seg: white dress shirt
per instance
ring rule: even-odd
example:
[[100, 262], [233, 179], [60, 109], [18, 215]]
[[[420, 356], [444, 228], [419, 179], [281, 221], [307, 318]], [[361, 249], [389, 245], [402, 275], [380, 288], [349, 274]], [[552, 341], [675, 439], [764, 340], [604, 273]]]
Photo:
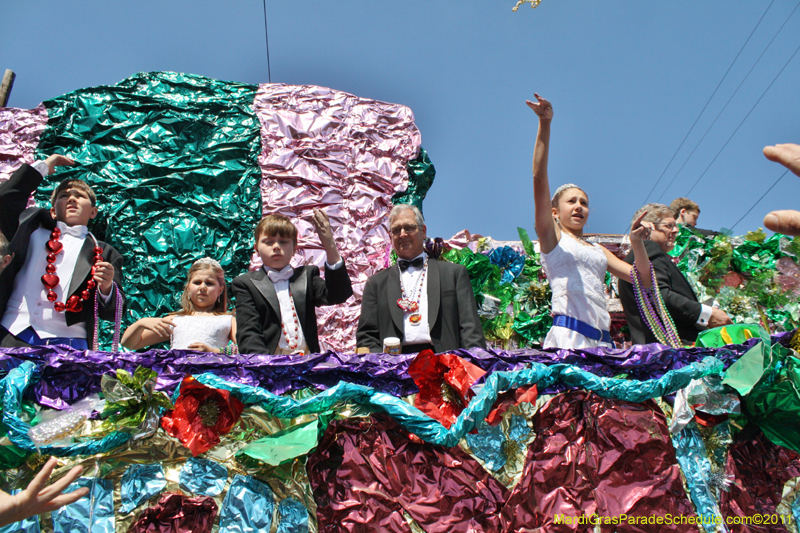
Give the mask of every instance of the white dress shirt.
[[[420, 279], [424, 271], [427, 275], [427, 255], [423, 252], [420, 256], [424, 261], [423, 267], [410, 266], [404, 271], [400, 271], [401, 289], [406, 288], [403, 297], [419, 303], [419, 310], [414, 312], [404, 311], [404, 344], [409, 345], [431, 343], [430, 330], [428, 320], [428, 303], [427, 292], [428, 278], [426, 274], [424, 281]], [[414, 314], [421, 314], [421, 320], [416, 324], [411, 324], [410, 317]], [[421, 280], [423, 285], [420, 287]]]
[[[40, 227], [31, 234], [30, 240], [24, 265], [15, 278], [12, 291], [1, 324], [14, 336], [31, 326], [42, 339], [57, 337], [87, 338], [86, 324], [81, 322], [68, 327], [64, 312], [55, 312], [54, 303], [47, 300], [47, 290], [40, 279], [46, 270], [48, 251], [45, 246], [50, 237], [50, 231]], [[59, 278], [59, 284], [53, 289], [57, 295], [57, 301], [64, 301], [72, 279], [75, 266], [81, 249], [88, 234], [86, 226], [67, 226], [61, 222], [57, 222], [57, 226], [62, 232], [60, 239], [64, 250], [55, 256], [56, 274]], [[92, 305], [91, 300], [82, 304]]]
[[[269, 278], [273, 282], [279, 302], [281, 319], [282, 324], [280, 340], [275, 354], [291, 354], [299, 350], [306, 354], [310, 354], [310, 349], [305, 339], [301, 323], [293, 321], [296, 311], [292, 297], [289, 290], [289, 281], [294, 271], [290, 264], [278, 271], [269, 267], [263, 267]], [[341, 260], [331, 267], [326, 261], [326, 267], [331, 270], [335, 270], [343, 266], [344, 262]], [[286, 338], [285, 331], [296, 344], [296, 348], [292, 349]]]

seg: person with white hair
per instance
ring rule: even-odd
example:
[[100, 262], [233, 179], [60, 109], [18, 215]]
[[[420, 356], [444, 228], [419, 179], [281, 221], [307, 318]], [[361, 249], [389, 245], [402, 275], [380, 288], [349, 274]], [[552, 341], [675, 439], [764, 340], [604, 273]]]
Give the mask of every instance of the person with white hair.
[[364, 288], [361, 313], [357, 334], [357, 346], [373, 352], [383, 352], [383, 339], [394, 337], [400, 339], [403, 353], [416, 353], [428, 348], [440, 353], [465, 348], [486, 347], [476, 303], [467, 270], [463, 265], [429, 259], [424, 252], [426, 228], [422, 214], [416, 207], [408, 205], [396, 205], [389, 214], [389, 229], [391, 241], [398, 258], [397, 264], [370, 277]]

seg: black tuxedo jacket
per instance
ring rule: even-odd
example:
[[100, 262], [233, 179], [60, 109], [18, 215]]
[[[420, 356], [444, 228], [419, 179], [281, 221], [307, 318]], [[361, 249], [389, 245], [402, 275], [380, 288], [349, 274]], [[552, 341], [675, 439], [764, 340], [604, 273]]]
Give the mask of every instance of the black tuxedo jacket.
[[[281, 317], [280, 306], [275, 287], [263, 268], [253, 272], [249, 272], [238, 277], [231, 284], [236, 299], [237, 341], [240, 353], [273, 354], [278, 346], [281, 335]], [[323, 282], [317, 266], [303, 266], [296, 268], [289, 282], [290, 290], [306, 342], [313, 353], [319, 353], [320, 349], [316, 320], [315, 307], [343, 303], [353, 294], [351, 283], [345, 264], [336, 270], [326, 268], [326, 275]]]
[[[14, 279], [25, 263], [32, 233], [40, 227], [51, 231], [57, 225], [49, 210], [40, 208], [26, 208], [29, 197], [38, 187], [43, 180], [41, 174], [31, 166], [25, 164], [0, 186], [0, 228], [10, 241], [10, 252], [14, 254], [12, 261], [0, 274], [0, 318], [5, 312], [8, 300], [13, 290]], [[94, 241], [87, 237], [79, 254], [66, 299], [86, 289], [94, 262]], [[69, 326], [82, 322], [86, 323], [89, 346], [93, 343], [94, 321], [93, 299], [84, 302], [82, 311], [77, 313], [65, 312], [66, 321]], [[115, 270], [114, 280], [121, 290], [123, 258], [116, 249], [104, 242], [98, 240], [98, 245], [102, 248], [104, 260], [112, 264]], [[113, 293], [106, 303], [102, 297], [98, 299], [98, 314], [101, 319], [114, 320], [116, 298]], [[120, 293], [124, 306], [124, 294]]]
[[[678, 335], [684, 341], [694, 342], [698, 334], [703, 328], [697, 324], [702, 308], [694, 292], [686, 279], [673, 262], [671, 257], [661, 249], [659, 245], [652, 241], [645, 241], [646, 249], [656, 275], [659, 289], [663, 300], [675, 324]], [[647, 326], [639, 311], [634, 295], [633, 286], [624, 280], [619, 280], [619, 288], [620, 298], [631, 333], [632, 340], [636, 344], [644, 344], [658, 342], [655, 336]], [[630, 264], [634, 263], [634, 256], [632, 251], [624, 260]]]
[[[434, 352], [441, 353], [462, 348], [487, 347], [477, 310], [477, 306], [467, 271], [463, 265], [429, 259], [427, 273], [428, 321]], [[394, 337], [404, 340], [404, 316], [396, 301], [401, 298], [399, 267], [395, 265], [370, 277], [367, 281], [364, 289], [361, 313], [357, 334], [357, 347], [367, 347], [372, 352], [383, 352], [383, 338]]]

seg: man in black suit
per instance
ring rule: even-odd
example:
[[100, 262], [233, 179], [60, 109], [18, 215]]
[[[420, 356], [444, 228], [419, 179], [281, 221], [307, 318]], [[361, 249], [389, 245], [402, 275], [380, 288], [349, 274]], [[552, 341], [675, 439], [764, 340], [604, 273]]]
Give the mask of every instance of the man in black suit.
[[426, 229], [422, 215], [415, 206], [399, 205], [393, 208], [389, 216], [389, 227], [393, 246], [398, 258], [397, 264], [370, 277], [364, 288], [361, 313], [357, 334], [357, 346], [373, 352], [383, 352], [383, 338], [396, 337], [401, 340], [403, 353], [414, 353], [430, 348], [439, 353], [462, 348], [485, 348], [486, 344], [477, 312], [477, 307], [467, 271], [463, 265], [428, 259], [424, 252]]
[[75, 163], [67, 157], [56, 154], [31, 165], [25, 164], [0, 186], [0, 231], [12, 237], [9, 247], [10, 263], [0, 274], [0, 347], [13, 347], [50, 344], [68, 345], [79, 350], [91, 347], [95, 336], [94, 299], [98, 289], [98, 314], [101, 319], [114, 320], [118, 292], [124, 306], [124, 296], [121, 291], [123, 257], [111, 246], [94, 238], [85, 226], [98, 214], [94, 192], [84, 181], [67, 178], [57, 186], [51, 198], [52, 209], [26, 208], [29, 197], [56, 167]]
[[[644, 243], [657, 278], [658, 287], [665, 305], [676, 326], [678, 337], [687, 344], [695, 341], [699, 332], [708, 328], [712, 328], [732, 323], [730, 319], [724, 311], [700, 303], [688, 282], [667, 253], [674, 248], [678, 228], [672, 209], [662, 204], [651, 203], [639, 209], [632, 219], [636, 220], [644, 211], [648, 213], [642, 222], [653, 224], [653, 229], [649, 240]], [[620, 299], [623, 306], [630, 330], [632, 339], [635, 344], [645, 344], [657, 342], [655, 335], [649, 329], [640, 313], [636, 302], [632, 285], [620, 279], [619, 284]], [[624, 260], [630, 264], [635, 260], [631, 252]]]

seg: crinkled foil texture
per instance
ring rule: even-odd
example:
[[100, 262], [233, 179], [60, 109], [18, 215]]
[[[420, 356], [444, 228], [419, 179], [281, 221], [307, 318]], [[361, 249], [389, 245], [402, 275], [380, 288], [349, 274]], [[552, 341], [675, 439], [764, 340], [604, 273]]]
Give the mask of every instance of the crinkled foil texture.
[[[419, 155], [420, 134], [414, 123], [413, 113], [408, 107], [363, 98], [323, 87], [265, 84], [258, 87], [253, 107], [261, 123], [262, 150], [259, 159], [262, 174], [261, 191], [263, 214], [278, 213], [289, 216], [299, 229], [298, 242], [299, 253], [294, 263], [324, 265], [325, 255], [311, 222], [313, 208], [320, 208], [328, 214], [340, 254], [345, 259], [355, 294], [346, 304], [317, 309], [317, 315], [323, 349], [354, 351], [355, 332], [360, 312], [360, 301], [366, 279], [384, 267], [386, 248], [389, 238], [385, 224], [394, 194], [406, 192], [408, 185], [407, 164]], [[421, 180], [414, 182], [416, 197], [420, 202], [432, 179], [432, 168], [420, 168]], [[252, 269], [259, 266], [258, 256], [253, 255]]]
[[[4, 108], [0, 107], [0, 182], [7, 180], [13, 172], [19, 168], [23, 163], [33, 163], [35, 159], [34, 155], [39, 139], [47, 124], [48, 116], [45, 105], [41, 104], [34, 109]], [[6, 236], [10, 239], [13, 236]]]
[[[543, 532], [591, 530], [591, 526], [556, 524], [557, 516], [577, 517], [596, 514], [603, 517], [664, 515], [693, 516], [694, 509], [682, 486], [680, 471], [663, 414], [652, 401], [639, 404], [607, 400], [582, 391], [573, 391], [556, 397], [532, 418], [537, 437], [528, 449], [528, 460], [520, 482], [516, 486], [503, 511], [503, 531], [524, 531], [538, 529]], [[686, 524], [677, 526], [659, 526], [660, 531], [696, 531], [696, 526]], [[652, 525], [626, 525], [624, 531], [652, 531]], [[616, 526], [605, 525], [600, 531], [614, 531]]]
[[508, 490], [484, 470], [476, 460], [457, 447], [448, 449], [411, 441], [408, 432], [386, 417], [374, 416], [366, 420], [351, 419], [333, 422], [329, 427], [317, 451], [310, 456], [307, 466], [315, 497], [318, 503], [317, 513], [319, 532], [361, 531], [411, 532], [411, 526], [406, 522], [405, 514], [426, 532], [442, 532], [500, 531], [500, 512], [508, 496]]
[[[176, 309], [189, 265], [205, 255], [219, 260], [230, 278], [247, 270], [252, 244], [252, 230], [259, 217], [258, 170], [257, 159], [260, 149], [259, 123], [252, 109], [255, 86], [183, 74], [157, 72], [136, 74], [114, 85], [82, 89], [44, 102], [50, 118], [36, 150], [37, 159], [58, 151], [73, 158], [77, 163], [49, 176], [35, 197], [44, 206], [54, 185], [66, 177], [85, 179], [96, 190], [100, 213], [90, 228], [99, 238], [115, 246], [125, 258], [124, 289], [129, 298], [124, 325], [144, 316], [162, 315]], [[108, 326], [101, 340], [111, 341]]]

